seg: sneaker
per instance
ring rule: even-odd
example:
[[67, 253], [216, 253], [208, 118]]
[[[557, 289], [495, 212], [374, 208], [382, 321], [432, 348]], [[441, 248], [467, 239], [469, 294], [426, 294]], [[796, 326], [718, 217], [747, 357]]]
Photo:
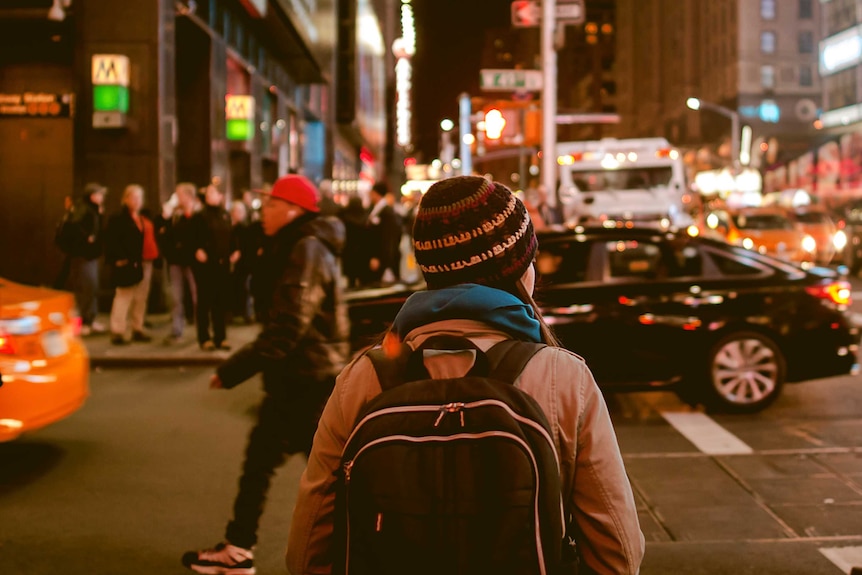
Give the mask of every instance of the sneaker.
[[82, 325], [80, 329], [80, 334], [83, 338], [92, 334], [92, 327], [89, 325]]
[[221, 350], [229, 351], [231, 349], [231, 345], [226, 342], [222, 342], [216, 345], [216, 349]]
[[212, 341], [207, 341], [200, 344], [200, 348], [204, 351], [212, 351], [216, 349], [216, 347]]
[[152, 336], [148, 335], [141, 331], [133, 331], [132, 336], [132, 340], [136, 342], [148, 343], [152, 341]]
[[182, 558], [183, 565], [195, 572], [210, 575], [254, 575], [256, 571], [253, 564], [253, 550], [238, 547], [226, 542], [221, 542], [213, 548], [196, 551], [190, 551], [185, 553]]
[[106, 333], [107, 331], [107, 327], [103, 324], [98, 321], [93, 321], [93, 322], [90, 327], [93, 333]]

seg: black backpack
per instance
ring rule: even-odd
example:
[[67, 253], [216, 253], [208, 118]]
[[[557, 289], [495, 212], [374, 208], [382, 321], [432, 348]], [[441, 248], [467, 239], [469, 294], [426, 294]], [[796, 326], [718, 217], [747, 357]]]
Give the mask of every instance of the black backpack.
[[[577, 573], [577, 559], [571, 540], [566, 537], [559, 462], [547, 420], [538, 402], [512, 384], [531, 357], [545, 345], [505, 339], [483, 354], [469, 339], [437, 335], [415, 351], [403, 344], [401, 354], [391, 360], [379, 349], [368, 352], [384, 391], [364, 407], [344, 448], [337, 484], [333, 573], [356, 575], [548, 574]], [[431, 379], [423, 363], [425, 349], [448, 350], [475, 349], [475, 364], [464, 377], [449, 379]]]
[[67, 211], [55, 230], [55, 244], [65, 255], [77, 255], [80, 250], [81, 239], [82, 233], [81, 229], [80, 218], [75, 211]]

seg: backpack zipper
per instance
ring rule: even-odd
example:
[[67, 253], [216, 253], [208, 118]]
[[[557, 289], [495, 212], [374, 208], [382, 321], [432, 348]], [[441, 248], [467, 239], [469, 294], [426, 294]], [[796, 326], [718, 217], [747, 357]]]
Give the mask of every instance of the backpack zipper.
[[[345, 480], [346, 549], [345, 560], [345, 575], [349, 575], [350, 541], [350, 509], [349, 500], [350, 474], [355, 462], [364, 451], [381, 444], [396, 441], [405, 441], [413, 443], [444, 442], [491, 437], [499, 437], [511, 440], [519, 444], [529, 456], [534, 474], [534, 482], [536, 486], [534, 497], [534, 517], [536, 540], [536, 548], [540, 575], [546, 575], [543, 551], [541, 541], [539, 510], [539, 493], [540, 483], [538, 475], [538, 466], [535, 456], [527, 443], [515, 435], [507, 432], [490, 431], [479, 433], [464, 433], [445, 436], [430, 436], [416, 437], [404, 435], [392, 435], [379, 438], [365, 445], [356, 453], [352, 459], [344, 464]], [[420, 411], [431, 411], [425, 408], [433, 406], [418, 406], [423, 407]], [[390, 408], [399, 412], [404, 408]]]
[[[491, 405], [503, 408], [508, 414], [521, 423], [528, 425], [540, 433], [551, 447], [557, 467], [558, 473], [560, 472], [560, 460], [554, 442], [547, 430], [540, 424], [528, 418], [518, 414], [503, 401], [491, 399], [487, 399], [466, 403], [461, 402], [444, 404], [430, 405], [398, 406], [380, 409], [367, 415], [356, 425], [346, 441], [345, 446], [349, 444], [362, 426], [372, 419], [391, 414], [413, 412], [428, 412], [441, 411], [443, 416], [447, 412], [451, 413], [460, 411], [463, 426], [463, 414], [464, 410]], [[442, 418], [438, 417], [435, 428]], [[457, 410], [449, 406], [460, 406]]]

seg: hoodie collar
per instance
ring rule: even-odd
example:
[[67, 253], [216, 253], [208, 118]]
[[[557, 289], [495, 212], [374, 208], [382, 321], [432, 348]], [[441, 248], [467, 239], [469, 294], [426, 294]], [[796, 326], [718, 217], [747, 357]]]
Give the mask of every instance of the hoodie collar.
[[409, 297], [397, 315], [392, 327], [394, 333], [403, 339], [414, 329], [433, 322], [454, 319], [466, 319], [478, 321], [505, 332], [517, 339], [537, 342], [541, 342], [540, 324], [531, 307], [510, 293], [496, 288], [475, 284], [461, 284], [445, 288], [418, 292]]

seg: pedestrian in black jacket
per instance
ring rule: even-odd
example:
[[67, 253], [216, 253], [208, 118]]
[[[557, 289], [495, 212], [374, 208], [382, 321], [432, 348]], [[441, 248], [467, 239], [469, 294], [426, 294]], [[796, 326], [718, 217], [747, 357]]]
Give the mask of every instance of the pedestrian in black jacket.
[[[143, 189], [137, 185], [128, 185], [124, 191], [120, 210], [110, 218], [106, 231], [106, 263], [110, 268], [111, 283], [115, 290], [110, 319], [111, 342], [116, 345], [128, 343], [125, 337], [127, 319], [130, 309], [134, 304], [139, 285], [144, 280], [143, 257], [144, 234], [142, 217], [140, 211], [143, 204]], [[139, 329], [133, 333], [133, 339], [146, 342], [147, 336]]]
[[[226, 319], [230, 294], [230, 265], [240, 257], [233, 234], [230, 217], [224, 206], [224, 195], [216, 186], [211, 185], [206, 188], [203, 209], [195, 215], [195, 256], [194, 273], [197, 290], [197, 312], [196, 321], [199, 346], [204, 350], [231, 349], [226, 341]], [[210, 330], [210, 320], [212, 324], [212, 334]]]
[[90, 183], [85, 186], [83, 196], [75, 203], [68, 225], [68, 241], [67, 252], [70, 257], [70, 281], [75, 294], [76, 304], [82, 320], [82, 335], [88, 335], [92, 332], [105, 332], [105, 327], [95, 319], [98, 313], [97, 296], [99, 281], [99, 259], [103, 252], [102, 207], [107, 190], [106, 186], [96, 183]]
[[344, 244], [344, 226], [337, 218], [320, 216], [316, 190], [311, 182], [299, 175], [287, 175], [276, 182], [265, 201], [262, 212], [263, 230], [271, 240], [264, 252], [266, 277], [257, 279], [270, 287], [262, 330], [256, 340], [236, 352], [218, 368], [209, 385], [213, 388], [232, 388], [260, 372], [263, 376], [265, 394], [256, 425], [250, 435], [233, 516], [226, 529], [225, 541], [210, 549], [185, 553], [183, 563], [196, 572], [205, 567], [213, 570], [206, 572], [254, 572], [252, 547], [256, 544], [258, 526], [272, 475], [288, 454], [309, 453], [318, 418], [335, 382], [335, 377], [346, 363], [349, 355], [349, 326], [346, 306], [339, 285], [340, 271], [339, 256]]
[[[187, 318], [194, 318], [197, 305], [197, 291], [193, 271], [197, 239], [195, 227], [196, 221], [194, 217], [200, 207], [197, 197], [197, 191], [195, 185], [185, 182], [177, 185], [173, 196], [164, 206], [156, 227], [160, 251], [167, 261], [171, 293], [171, 312], [172, 318], [171, 331], [165, 342], [170, 345], [181, 341]], [[191, 309], [187, 310], [185, 305], [187, 298], [191, 305]]]
[[400, 246], [402, 234], [401, 218], [394, 208], [394, 200], [387, 182], [377, 182], [372, 188], [370, 195], [372, 206], [368, 219], [369, 238], [372, 246], [371, 251], [370, 267], [372, 282], [376, 283], [398, 281], [400, 274]]

